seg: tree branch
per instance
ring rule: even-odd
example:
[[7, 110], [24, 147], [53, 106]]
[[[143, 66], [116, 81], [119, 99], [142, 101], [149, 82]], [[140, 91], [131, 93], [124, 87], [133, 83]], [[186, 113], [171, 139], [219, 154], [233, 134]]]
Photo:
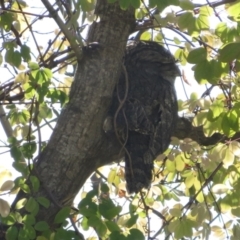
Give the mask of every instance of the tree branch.
[[67, 39], [68, 40], [72, 50], [74, 51], [78, 59], [80, 59], [82, 56], [81, 47], [80, 49], [79, 45], [82, 46], [82, 43], [78, 42], [75, 34], [75, 36], [74, 37], [71, 31], [70, 32], [67, 26], [62, 20], [59, 16], [57, 12], [49, 2], [48, 0], [42, 0], [42, 2], [46, 8], [49, 12], [49, 13], [55, 21], [63, 33], [64, 35]]

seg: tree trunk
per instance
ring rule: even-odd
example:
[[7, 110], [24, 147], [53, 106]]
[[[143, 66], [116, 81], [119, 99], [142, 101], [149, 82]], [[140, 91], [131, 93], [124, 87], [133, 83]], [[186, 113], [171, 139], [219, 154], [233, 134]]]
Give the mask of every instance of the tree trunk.
[[[97, 42], [99, 45], [93, 45], [83, 49], [83, 59], [78, 62], [78, 66], [71, 89], [70, 96], [70, 100], [67, 106], [63, 109], [49, 142], [47, 146], [40, 155], [34, 167], [34, 171], [41, 182], [40, 190], [33, 197], [44, 196], [52, 201], [51, 206], [47, 209], [41, 207], [37, 216], [38, 220], [46, 221], [51, 225], [54, 216], [59, 210], [59, 206], [71, 205], [75, 196], [92, 172], [97, 168], [118, 158], [119, 148], [117, 143], [109, 139], [108, 135], [103, 130], [103, 123], [107, 113], [111, 100], [114, 87], [119, 77], [122, 59], [125, 49], [128, 37], [134, 28], [134, 9], [129, 9], [125, 11], [121, 10], [118, 3], [110, 4], [105, 0], [98, 0], [95, 12], [101, 21], [93, 23], [89, 31], [88, 38], [88, 43]], [[21, 199], [25, 194], [21, 192], [17, 195], [17, 200]]]

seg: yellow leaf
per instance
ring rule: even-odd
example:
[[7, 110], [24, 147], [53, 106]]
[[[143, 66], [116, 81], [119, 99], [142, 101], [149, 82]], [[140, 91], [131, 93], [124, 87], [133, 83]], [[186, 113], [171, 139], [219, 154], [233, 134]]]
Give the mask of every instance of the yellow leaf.
[[192, 174], [185, 179], [185, 184], [187, 188], [191, 188], [193, 186], [196, 179], [196, 176]]
[[235, 157], [233, 153], [231, 152], [229, 148], [227, 148], [223, 150], [222, 155], [223, 153], [223, 158], [222, 160], [224, 164], [224, 168], [225, 167], [227, 168], [233, 164]]
[[240, 155], [240, 143], [236, 141], [232, 141], [229, 145], [229, 151], [237, 157], [239, 157]]
[[180, 172], [184, 170], [185, 166], [185, 164], [181, 157], [181, 155], [178, 155], [175, 160], [176, 168], [176, 170]]
[[7, 217], [9, 215], [10, 211], [10, 206], [8, 202], [0, 198], [0, 215], [3, 217]]
[[227, 192], [228, 190], [227, 186], [223, 184], [215, 184], [212, 188], [212, 192], [216, 194], [222, 194]]
[[11, 190], [14, 186], [14, 182], [12, 180], [9, 180], [5, 181], [2, 185], [0, 189], [0, 191], [7, 191]]
[[174, 162], [169, 160], [168, 158], [166, 161], [166, 169], [170, 172], [174, 172], [176, 168], [175, 167], [175, 163]]

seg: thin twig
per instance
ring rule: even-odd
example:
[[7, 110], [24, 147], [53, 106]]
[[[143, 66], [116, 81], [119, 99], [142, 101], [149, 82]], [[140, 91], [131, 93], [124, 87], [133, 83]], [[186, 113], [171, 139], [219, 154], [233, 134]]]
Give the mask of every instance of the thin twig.
[[42, 0], [42, 2], [49, 12], [52, 17], [55, 21], [63, 33], [63, 34], [67, 39], [68, 40], [72, 50], [73, 50], [79, 60], [81, 59], [83, 55], [82, 52], [81, 47], [80, 49], [79, 45], [82, 46], [82, 43], [80, 42], [76, 42], [77, 38], [73, 36], [71, 30], [70, 32], [66, 25], [59, 16], [57, 12], [58, 11], [54, 9], [48, 0]]

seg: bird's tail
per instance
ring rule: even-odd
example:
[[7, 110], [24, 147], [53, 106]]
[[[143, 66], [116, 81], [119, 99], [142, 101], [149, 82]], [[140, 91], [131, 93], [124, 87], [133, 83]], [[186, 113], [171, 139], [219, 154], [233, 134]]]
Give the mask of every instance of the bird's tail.
[[[128, 150], [125, 155], [125, 177], [127, 184], [127, 189], [129, 193], [138, 192], [143, 188], [149, 188], [150, 184], [151, 184], [152, 178], [153, 163], [154, 157], [150, 151], [143, 142], [138, 140], [143, 139], [143, 135], [141, 135], [141, 138], [137, 136], [138, 134], [134, 133], [136, 134], [129, 134], [129, 138], [126, 147]], [[132, 145], [130, 144], [133, 143]]]

